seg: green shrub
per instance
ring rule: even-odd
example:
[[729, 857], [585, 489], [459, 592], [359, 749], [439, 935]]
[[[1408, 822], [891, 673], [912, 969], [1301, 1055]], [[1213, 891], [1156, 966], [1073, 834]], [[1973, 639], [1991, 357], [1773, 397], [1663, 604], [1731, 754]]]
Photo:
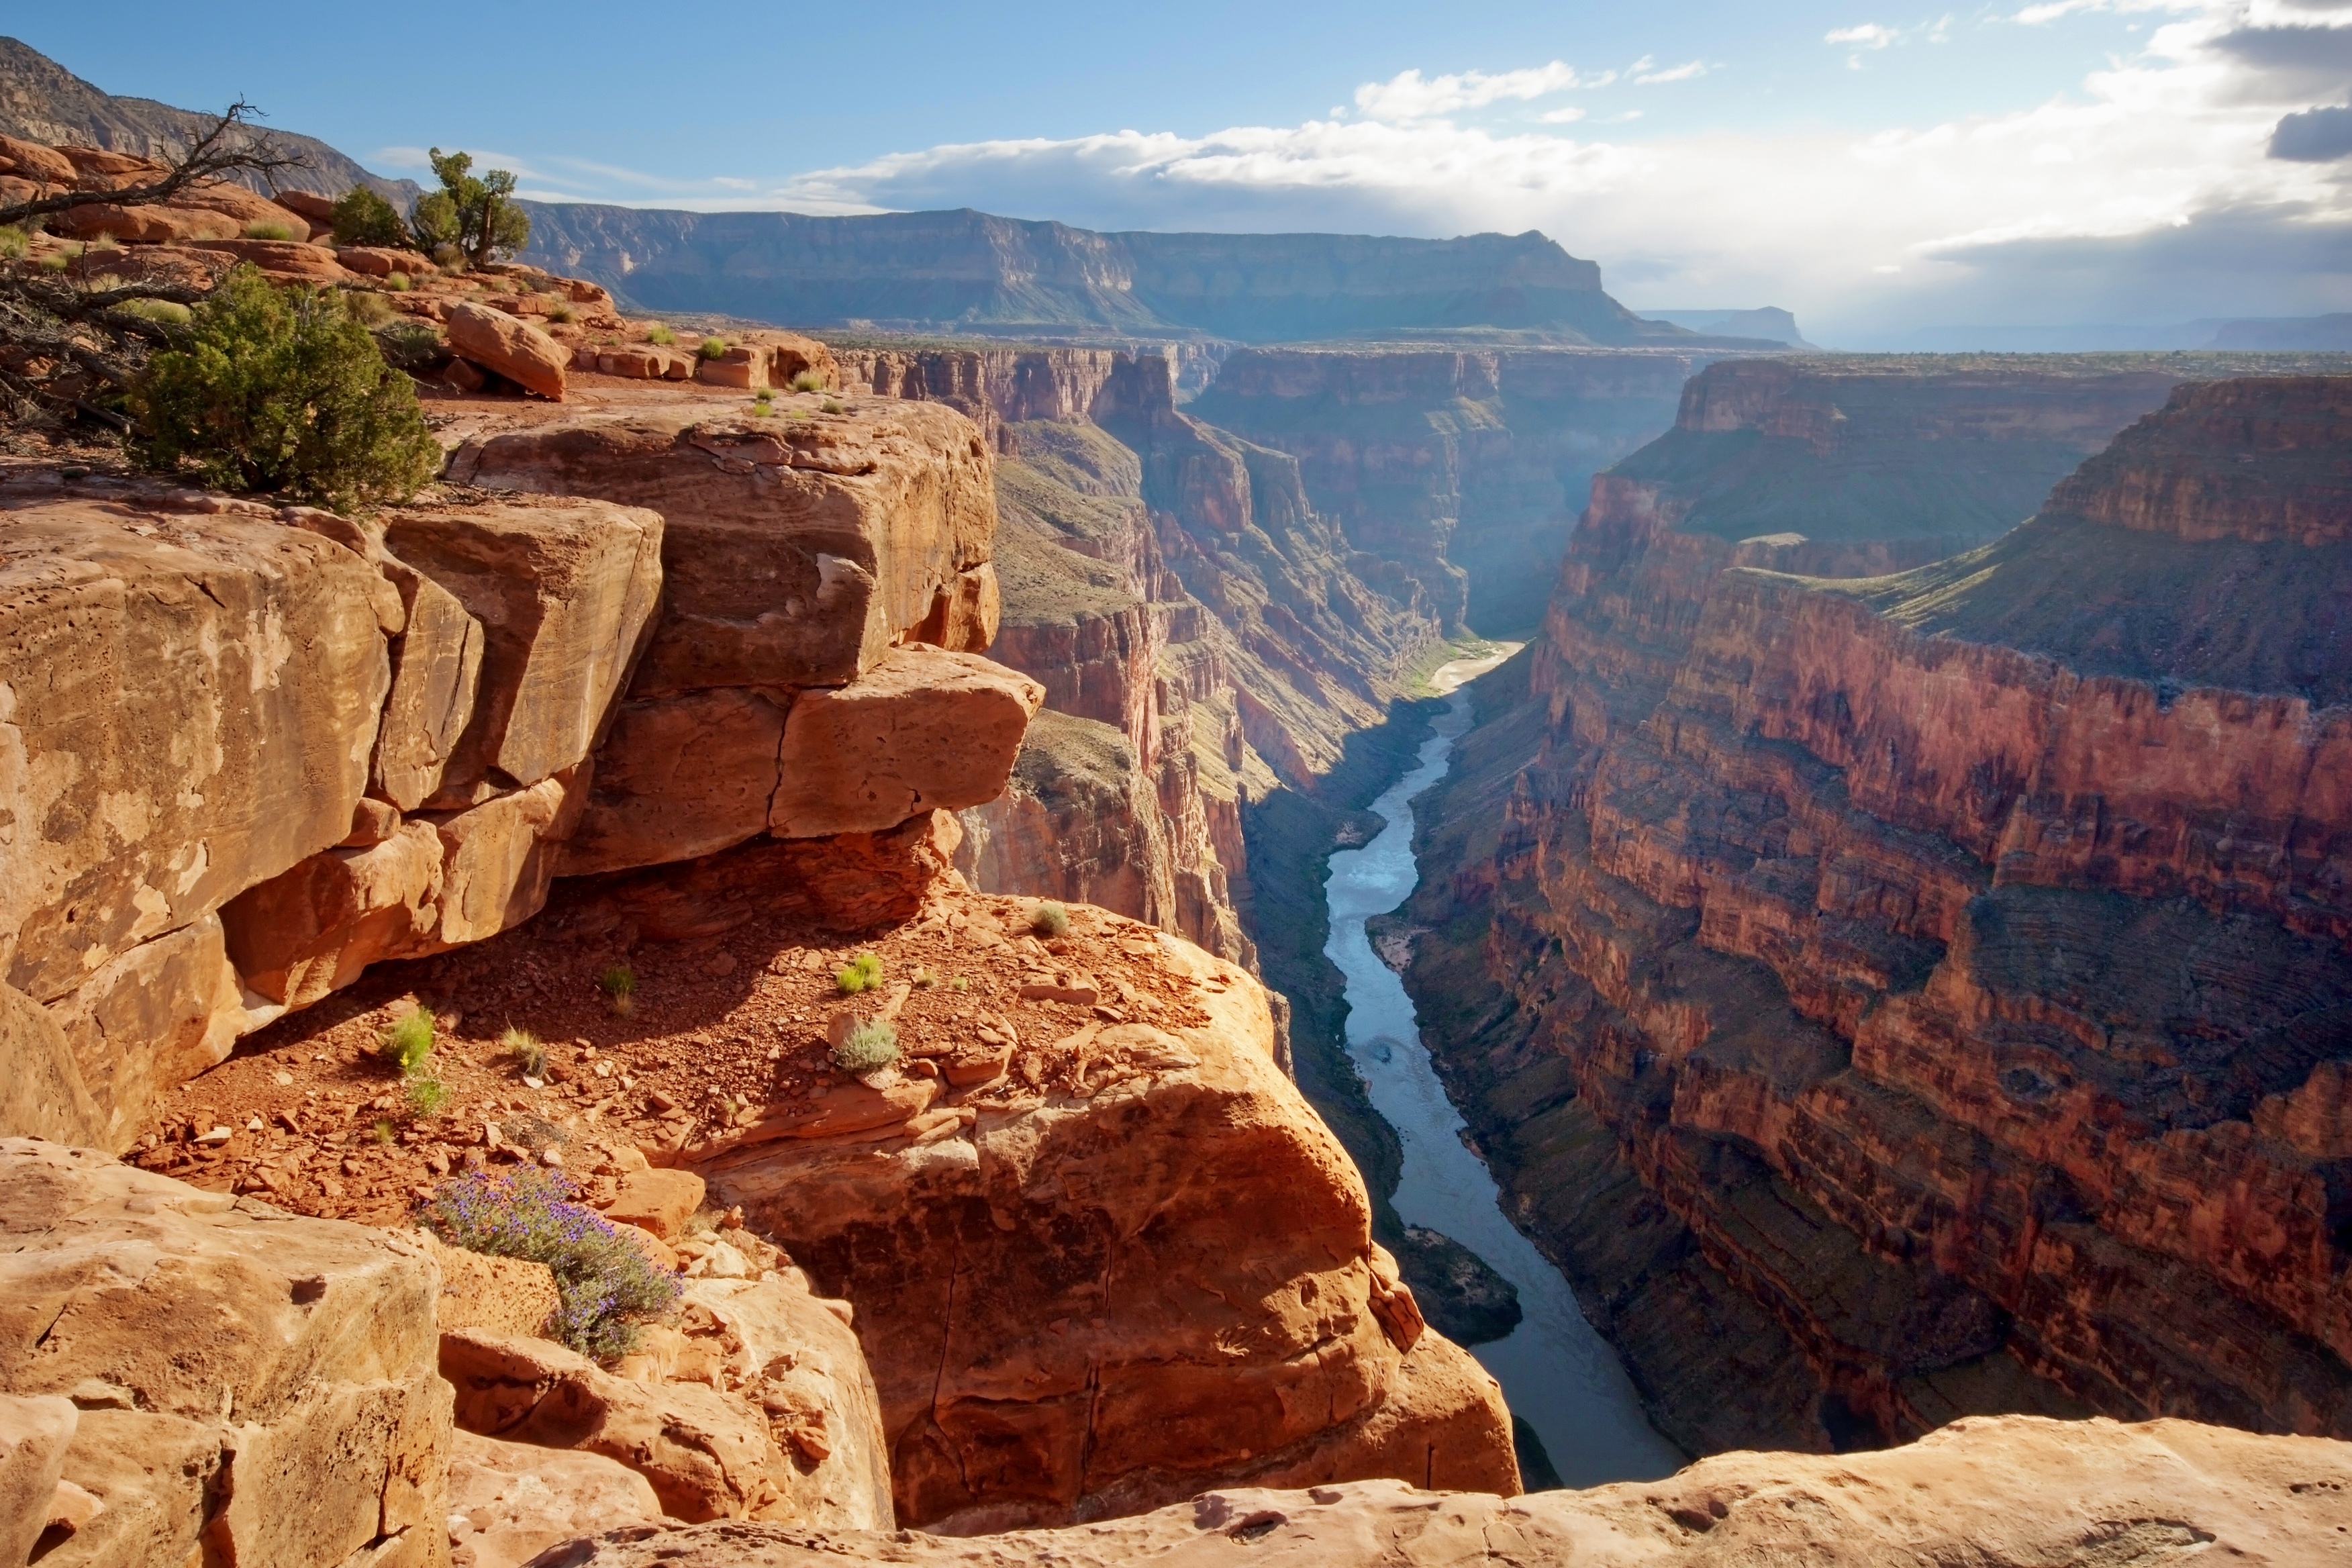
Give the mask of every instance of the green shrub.
[[775, 412], [772, 391], [768, 389], [761, 389], [755, 395], [752, 412], [755, 416], [763, 417], [772, 416]]
[[382, 294], [365, 290], [347, 290], [344, 297], [345, 307], [353, 318], [370, 329], [388, 323], [397, 313]]
[[499, 1042], [501, 1052], [517, 1065], [525, 1077], [542, 1078], [548, 1066], [545, 1046], [529, 1030], [510, 1026], [504, 1030]]
[[677, 341], [675, 332], [667, 326], [657, 323], [647, 331], [647, 342], [659, 345], [674, 344]]
[[394, 271], [386, 275], [383, 283], [385, 289], [394, 292], [407, 292], [413, 289], [413, 280], [407, 273], [400, 271]]
[[439, 259], [445, 247], [453, 253], [455, 260], [442, 265], [478, 268], [513, 257], [529, 243], [530, 219], [514, 203], [517, 177], [508, 170], [489, 170], [478, 178], [471, 174], [472, 157], [464, 152], [444, 154], [436, 147], [429, 152], [429, 162], [442, 187], [419, 198], [411, 215], [411, 226], [418, 244]]
[[559, 1173], [526, 1165], [503, 1177], [475, 1172], [440, 1184], [419, 1217], [446, 1243], [486, 1255], [522, 1258], [546, 1264], [554, 1275], [560, 1303], [544, 1331], [583, 1354], [610, 1362], [635, 1349], [643, 1324], [670, 1311], [682, 1289], [677, 1278], [659, 1268], [612, 1223], [575, 1200], [578, 1189]]
[[16, 226], [0, 226], [0, 259], [20, 259], [26, 254], [29, 247], [29, 237], [23, 228]]
[[821, 405], [824, 412], [830, 414], [838, 414], [845, 412], [845, 405], [838, 399], [829, 396], [824, 398]]
[[717, 336], [708, 336], [703, 339], [698, 351], [700, 357], [706, 360], [717, 360], [722, 358], [728, 351], [728, 345], [724, 338]]
[[1060, 904], [1051, 901], [1041, 901], [1032, 909], [1029, 924], [1031, 931], [1039, 935], [1056, 939], [1067, 933], [1070, 922], [1067, 912]]
[[430, 1056], [435, 1041], [435, 1018], [429, 1011], [420, 1005], [412, 1007], [383, 1032], [379, 1043], [379, 1054], [404, 1076], [417, 1073]]
[[546, 319], [551, 322], [569, 323], [574, 319], [574, 313], [569, 303], [560, 302], [549, 307], [546, 312]]
[[404, 372], [416, 370], [443, 356], [445, 345], [441, 330], [432, 323], [414, 318], [396, 317], [372, 333], [380, 353], [391, 367]]
[[412, 1115], [421, 1118], [437, 1115], [446, 1108], [451, 1099], [450, 1092], [438, 1078], [426, 1074], [420, 1074], [407, 1079], [404, 1090]]
[[141, 317], [165, 326], [185, 325], [193, 319], [189, 306], [172, 301], [148, 299], [128, 300], [116, 308], [126, 313]]
[[894, 1025], [883, 1020], [857, 1024], [831, 1053], [831, 1061], [843, 1072], [853, 1077], [862, 1077], [895, 1064], [900, 1059], [900, 1050]]
[[371, 1132], [374, 1141], [380, 1144], [389, 1145], [396, 1142], [396, 1131], [391, 1121], [385, 1118], [379, 1118], [374, 1123]]
[[385, 198], [365, 186], [356, 186], [335, 202], [330, 219], [336, 244], [353, 247], [400, 247], [409, 244], [409, 237], [395, 208]]
[[609, 999], [615, 1013], [625, 1016], [632, 1011], [637, 985], [637, 978], [633, 969], [625, 963], [618, 963], [606, 967], [599, 975], [598, 985]]
[[412, 382], [390, 367], [367, 331], [333, 291], [278, 290], [255, 268], [239, 264], [193, 310], [187, 345], [153, 355], [132, 389], [136, 451], [150, 465], [226, 490], [282, 490], [296, 499], [341, 510], [409, 498], [438, 470], [443, 455], [419, 412]]
[[244, 238], [267, 241], [293, 241], [299, 237], [289, 226], [279, 222], [259, 221], [246, 225], [242, 232]]
[[878, 987], [882, 984], [883, 970], [879, 957], [870, 952], [858, 954], [845, 966], [836, 971], [835, 976], [837, 987], [841, 994], [851, 994]]
[[791, 390], [802, 393], [814, 393], [824, 390], [824, 377], [813, 371], [803, 371], [795, 375], [790, 383]]

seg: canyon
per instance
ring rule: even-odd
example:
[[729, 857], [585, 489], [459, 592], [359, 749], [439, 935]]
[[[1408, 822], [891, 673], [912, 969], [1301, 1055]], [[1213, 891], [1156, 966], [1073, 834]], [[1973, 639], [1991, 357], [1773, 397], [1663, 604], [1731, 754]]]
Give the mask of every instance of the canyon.
[[[2068, 390], [2030, 380], [2011, 401], [1922, 364], [1836, 384], [1832, 367], [1725, 364], [1691, 383], [1675, 432], [1602, 476], [1561, 571], [1542, 638], [1484, 689], [1462, 768], [1433, 795], [1410, 978], [1444, 1072], [1526, 1228], [1563, 1268], [1625, 1359], [1662, 1429], [1688, 1449], [1874, 1447], [1990, 1410], [2185, 1415], [2269, 1431], [2344, 1432], [2333, 1098], [2341, 1071], [2340, 764], [2344, 382], [2291, 375], [2187, 383], [2106, 444], [2147, 390], [2122, 376]], [[2070, 444], [2084, 457], [2013, 529], [1982, 479], [2004, 439], [2047, 469]], [[1888, 475], [1933, 504], [1887, 496]]]
[[[1857, 359], [1651, 330], [1549, 239], [1109, 235], [961, 214], [663, 226], [694, 215], [565, 211], [545, 237], [597, 277], [328, 245], [320, 193], [210, 190], [121, 247], [30, 236], [25, 267], [151, 267], [208, 282], [236, 259], [438, 331], [413, 370], [443, 465], [425, 494], [367, 514], [213, 491], [28, 440], [0, 464], [0, 1557], [72, 1564], [1181, 1561], [1244, 1549], [1318, 1562], [2136, 1561], [2213, 1547], [2271, 1562], [2328, 1562], [2352, 1526], [2344, 1279], [2347, 586], [2352, 379], [2261, 356]], [[1410, 987], [1358, 1022], [1425, 1041], [1476, 1150], [1447, 1149], [1576, 1291], [1516, 1299], [1459, 1240], [1406, 1226], [1400, 1145], [1350, 1059], [1347, 1010], [1389, 962]], [[1579, 1444], [1578, 1475], [1661, 1479], [1545, 1493], [1498, 1383], [1447, 1334], [1507, 1335], [1521, 1311], [1585, 1314], [1624, 1426]], [[567, 1275], [446, 1228], [453, 1194], [537, 1184], [675, 1297], [625, 1343], [578, 1336]], [[802, 289], [814, 319], [962, 323], [955, 341], [718, 323], [698, 351], [627, 305], [733, 272], [751, 291]], [[0, 176], [121, 188], [136, 153], [0, 140]], [[1524, 624], [1533, 640], [1443, 708], [1439, 663]], [[1396, 916], [1325, 892], [1380, 859], [1398, 890], [1409, 840], [1421, 888]], [[254, 203], [307, 242], [214, 235]], [[963, 258], [924, 279], [866, 262], [923, 249]], [[74, 111], [127, 139], [147, 122], [92, 101]]]

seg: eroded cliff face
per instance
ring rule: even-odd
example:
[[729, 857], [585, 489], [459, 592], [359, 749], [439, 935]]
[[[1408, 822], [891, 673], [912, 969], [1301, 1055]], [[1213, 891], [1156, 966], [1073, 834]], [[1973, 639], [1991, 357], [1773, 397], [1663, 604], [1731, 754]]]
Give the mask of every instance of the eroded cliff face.
[[1491, 633], [1533, 626], [1592, 475], [1670, 426], [1685, 382], [1721, 351], [1469, 350], [1372, 348], [1246, 349], [1228, 356], [1213, 384], [1187, 412], [1297, 458], [1309, 501], [1339, 523], [1354, 548], [1405, 571], [1452, 633], [1467, 622]]
[[[1755, 566], [1837, 571], [1895, 541], [1726, 542], [1691, 531], [1671, 492], [1603, 477], [1516, 703], [1498, 690], [1443, 802], [1433, 850], [1454, 870], [1416, 904], [1430, 925], [1412, 972], [1454, 1078], [1532, 1227], [1600, 1309], [1669, 1432], [1691, 1447], [1878, 1441], [1990, 1409], [2187, 1415], [2267, 1430], [2342, 1433], [2351, 1420], [2335, 1131], [2346, 1050], [2344, 721], [2336, 661], [2311, 649], [2344, 595], [2347, 559], [2314, 522], [2347, 472], [2343, 383], [2284, 378], [2186, 386], [2055, 490], [2040, 516], [1978, 552], [1883, 578], [1804, 578]], [[1748, 1411], [1712, 1409], [1705, 1388], [1735, 1364], [1764, 1393]]]
[[1307, 788], [1338, 760], [1347, 734], [1377, 722], [1410, 657], [1435, 635], [1435, 620], [1417, 587], [1394, 565], [1359, 552], [1307, 502], [1294, 462], [1195, 421], [1177, 408], [1169, 359], [1087, 349], [843, 349], [835, 355], [852, 384], [891, 396], [946, 402], [980, 420], [996, 447], [1003, 618], [992, 656], [1041, 680], [1058, 720], [1034, 730], [1007, 795], [968, 814], [961, 867], [984, 889], [1100, 902], [1250, 963], [1255, 955], [1238, 909], [1247, 899], [1242, 807], [1282, 783]]

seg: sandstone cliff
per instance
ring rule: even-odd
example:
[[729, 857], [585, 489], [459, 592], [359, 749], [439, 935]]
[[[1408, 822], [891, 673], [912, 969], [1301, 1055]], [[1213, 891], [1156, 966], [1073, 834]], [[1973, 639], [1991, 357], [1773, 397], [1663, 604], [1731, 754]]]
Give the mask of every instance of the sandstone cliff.
[[[2039, 517], [1972, 553], [1885, 578], [1810, 579], [1727, 563], [1852, 573], [1907, 546], [1899, 511], [1876, 540], [1725, 542], [1739, 514], [1696, 531], [1671, 488], [1604, 475], [1518, 689], [1490, 691], [1431, 841], [1450, 876], [1426, 886], [1413, 978], [1445, 1063], [1529, 1224], [1612, 1331], [1667, 1430], [1690, 1447], [1874, 1442], [1990, 1409], [2188, 1415], [2268, 1430], [2343, 1433], [2348, 1421], [2332, 1121], [2344, 1050], [2341, 763], [2340, 662], [2326, 645], [2347, 566], [2320, 518], [2346, 473], [2342, 383], [2290, 377], [2185, 387], [2056, 489]], [[1686, 430], [1715, 417], [1711, 390], [1764, 367], [1716, 368], [1685, 402]], [[1735, 1367], [1768, 1395], [1729, 1411], [1705, 1394]], [[1765, 398], [1738, 415], [1748, 427], [1810, 416]]]

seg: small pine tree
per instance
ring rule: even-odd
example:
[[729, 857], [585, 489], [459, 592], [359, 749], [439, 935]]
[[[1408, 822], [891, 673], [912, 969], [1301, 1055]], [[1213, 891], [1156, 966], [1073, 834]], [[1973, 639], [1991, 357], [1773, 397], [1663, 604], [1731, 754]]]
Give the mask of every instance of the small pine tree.
[[395, 209], [385, 198], [365, 186], [356, 186], [335, 202], [330, 219], [335, 242], [341, 246], [397, 247], [407, 245], [409, 237]]
[[240, 264], [192, 312], [184, 345], [153, 355], [133, 386], [134, 448], [150, 466], [223, 489], [280, 491], [306, 502], [345, 510], [408, 498], [435, 475], [443, 457], [418, 408], [412, 382], [388, 365], [368, 332], [334, 292], [274, 289], [257, 268]]
[[436, 255], [444, 247], [452, 247], [467, 265], [477, 268], [511, 258], [530, 243], [529, 216], [513, 201], [518, 179], [510, 170], [489, 170], [478, 178], [472, 174], [472, 155], [462, 152], [445, 154], [436, 148], [429, 150], [430, 163], [443, 188], [419, 198], [410, 222], [420, 248]]

